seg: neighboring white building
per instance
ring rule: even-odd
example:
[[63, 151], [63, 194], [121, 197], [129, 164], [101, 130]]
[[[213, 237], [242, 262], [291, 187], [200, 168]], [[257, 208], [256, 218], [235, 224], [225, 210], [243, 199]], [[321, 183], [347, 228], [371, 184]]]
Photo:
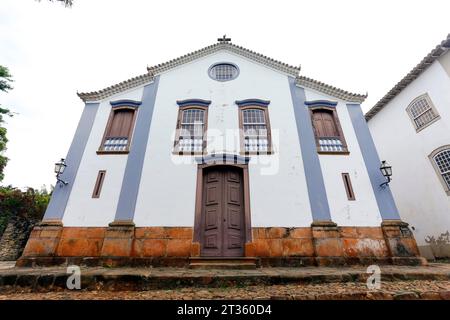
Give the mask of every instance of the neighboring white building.
[[176, 263], [181, 266], [194, 257], [255, 257], [268, 264], [342, 263], [379, 260], [391, 262], [419, 263], [417, 248], [405, 223], [401, 222], [389, 188], [378, 188], [384, 179], [379, 170], [379, 159], [360, 106], [366, 96], [350, 93], [300, 75], [300, 69], [232, 44], [228, 39], [219, 39], [218, 43], [151, 68], [145, 74], [99, 91], [79, 94], [86, 105], [67, 157], [67, 168], [60, 178], [68, 184], [58, 183], [41, 226], [36, 228], [25, 250], [23, 261], [36, 257], [62, 257], [132, 258], [154, 264]]
[[429, 258], [438, 257], [450, 257], [450, 93], [450, 35], [435, 48], [405, 77], [380, 100], [366, 115], [370, 129], [381, 158], [386, 160], [393, 166], [393, 181], [390, 183], [401, 217], [410, 223], [422, 255]]

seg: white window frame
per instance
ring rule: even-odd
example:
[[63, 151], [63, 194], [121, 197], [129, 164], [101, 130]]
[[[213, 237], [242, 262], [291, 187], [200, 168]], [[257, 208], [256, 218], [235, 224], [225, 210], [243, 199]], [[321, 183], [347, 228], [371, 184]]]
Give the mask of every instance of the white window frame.
[[[417, 97], [412, 101], [410, 103], [406, 109], [406, 111], [410, 118], [417, 133], [429, 126], [435, 122], [440, 119], [440, 116], [431, 100], [430, 96], [426, 93]], [[428, 104], [429, 108], [417, 116], [414, 116], [411, 109], [417, 101], [422, 100], [422, 99], [426, 100], [427, 105]], [[416, 120], [417, 119], [424, 114], [429, 111], [430, 110], [434, 113], [435, 117], [422, 126], [418, 127]]]
[[[179, 111], [178, 116], [176, 128], [176, 135], [174, 143], [174, 148], [173, 153], [179, 155], [198, 155], [206, 153], [206, 137], [208, 117], [208, 108], [203, 106], [190, 105], [188, 106], [179, 107]], [[182, 125], [201, 125], [203, 129], [202, 146], [201, 150], [181, 150], [180, 145], [181, 140], [185, 139], [187, 137], [182, 134]], [[198, 110], [203, 112], [203, 123], [201, 124], [195, 122], [191, 123], [184, 123], [183, 120], [184, 116], [184, 112], [191, 110]]]
[[448, 196], [450, 196], [450, 187], [445, 180], [443, 176], [443, 175], [447, 173], [447, 172], [442, 173], [436, 162], [435, 157], [442, 152], [448, 150], [450, 153], [450, 143], [449, 145], [445, 145], [438, 148], [433, 151], [429, 156], [430, 162], [431, 160], [432, 165], [436, 172], [442, 184], [447, 195]]

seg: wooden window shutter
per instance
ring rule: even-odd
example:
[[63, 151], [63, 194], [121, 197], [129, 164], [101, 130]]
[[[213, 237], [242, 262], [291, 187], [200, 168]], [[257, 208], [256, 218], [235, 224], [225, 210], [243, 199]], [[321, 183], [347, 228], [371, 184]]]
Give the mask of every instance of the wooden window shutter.
[[113, 119], [109, 129], [108, 136], [113, 137], [129, 137], [133, 120], [134, 110], [128, 109], [121, 109], [114, 111]]
[[104, 136], [102, 142], [100, 149], [100, 153], [113, 153], [128, 152], [129, 147], [131, 139], [132, 132], [134, 124], [136, 110], [129, 108], [119, 108], [121, 109], [112, 110]]
[[339, 122], [336, 110], [331, 110], [328, 108], [323, 108], [319, 107], [319, 108], [311, 110], [311, 117], [318, 151], [322, 153], [342, 153], [347, 154], [348, 152], [342, 129]]
[[313, 116], [315, 128], [316, 128], [318, 137], [334, 137], [339, 136], [339, 133], [336, 126], [332, 112], [325, 110], [318, 110], [313, 112]]

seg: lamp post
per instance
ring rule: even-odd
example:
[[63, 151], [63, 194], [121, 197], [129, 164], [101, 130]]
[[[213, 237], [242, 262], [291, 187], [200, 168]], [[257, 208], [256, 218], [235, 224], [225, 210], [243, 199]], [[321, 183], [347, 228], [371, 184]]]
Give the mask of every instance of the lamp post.
[[383, 187], [387, 185], [391, 182], [392, 171], [392, 167], [384, 160], [381, 162], [380, 169], [380, 170], [382, 174], [386, 179], [387, 177], [387, 181], [381, 184], [380, 187]]
[[67, 185], [69, 183], [65, 181], [61, 179], [60, 180], [60, 175], [63, 174], [64, 171], [67, 166], [64, 158], [61, 158], [61, 160], [55, 164], [54, 172], [56, 173], [57, 183], [59, 182], [63, 184], [63, 185]]

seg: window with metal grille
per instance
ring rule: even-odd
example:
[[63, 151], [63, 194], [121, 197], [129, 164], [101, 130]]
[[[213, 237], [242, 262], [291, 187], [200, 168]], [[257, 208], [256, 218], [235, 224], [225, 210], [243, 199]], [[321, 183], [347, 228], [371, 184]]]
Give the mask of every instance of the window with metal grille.
[[270, 142], [268, 133], [268, 129], [266, 115], [266, 111], [261, 109], [242, 109], [242, 126], [244, 138], [244, 152], [266, 152], [270, 150]]
[[227, 81], [235, 79], [238, 75], [239, 72], [237, 67], [235, 65], [228, 63], [219, 63], [221, 64], [216, 64], [212, 66], [209, 70], [209, 74], [212, 79], [219, 81]]
[[417, 131], [418, 131], [430, 124], [436, 119], [440, 117], [439, 116], [434, 108], [430, 99], [428, 95], [425, 94], [415, 99], [408, 107], [407, 111], [412, 120]]
[[128, 151], [134, 124], [135, 112], [136, 110], [132, 108], [120, 108], [114, 109], [111, 112], [110, 118], [107, 125], [100, 149], [100, 152], [104, 152], [111, 153], [117, 152], [119, 153]]
[[438, 168], [440, 174], [447, 188], [447, 190], [450, 190], [450, 147], [447, 147], [449, 148], [440, 151], [436, 154], [434, 155], [433, 159], [437, 168]]
[[205, 118], [206, 110], [197, 108], [181, 109], [180, 107], [180, 111], [179, 118], [177, 127], [178, 133], [178, 137], [175, 143], [175, 148], [177, 152], [184, 153], [199, 153], [203, 152], [204, 146]]

